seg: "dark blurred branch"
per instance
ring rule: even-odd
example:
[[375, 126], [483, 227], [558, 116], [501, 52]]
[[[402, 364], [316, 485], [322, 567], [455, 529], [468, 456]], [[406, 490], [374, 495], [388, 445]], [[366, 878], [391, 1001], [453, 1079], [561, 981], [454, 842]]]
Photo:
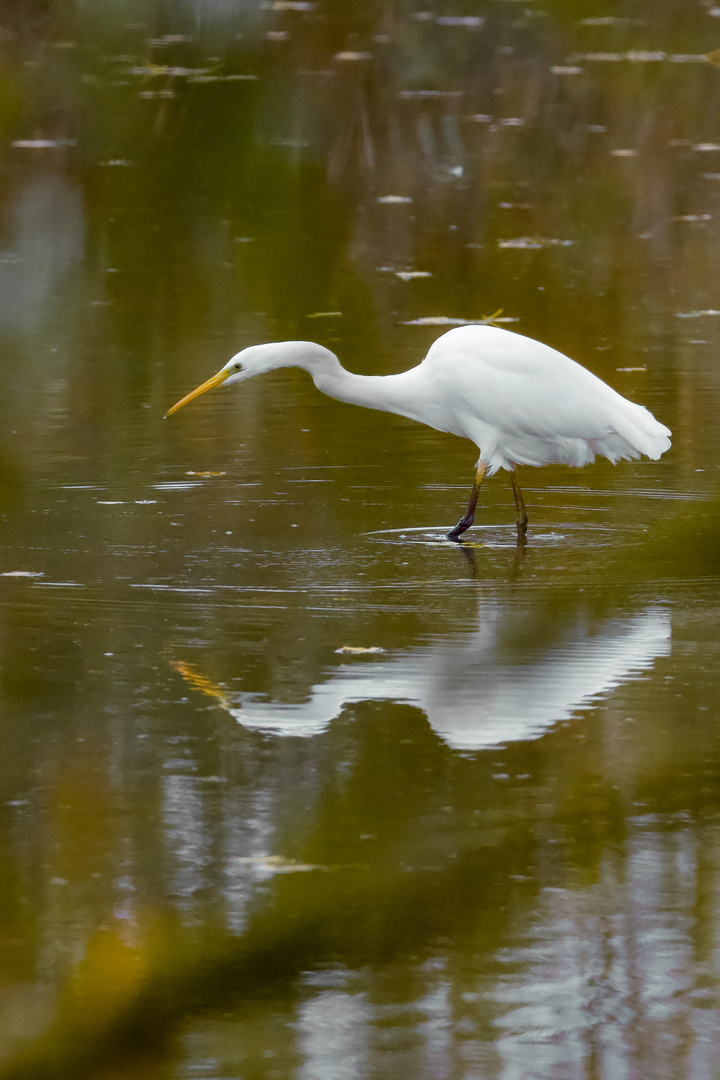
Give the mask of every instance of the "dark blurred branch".
[[151, 1062], [192, 1017], [221, 1008], [289, 994], [292, 982], [300, 973], [328, 961], [373, 964], [408, 951], [423, 951], [437, 934], [454, 935], [469, 918], [474, 921], [488, 907], [502, 926], [510, 876], [515, 870], [514, 849], [527, 858], [527, 846], [521, 843], [508, 849], [471, 851], [440, 870], [394, 872], [390, 875], [364, 869], [291, 874], [277, 880], [276, 903], [252, 918], [247, 931], [240, 939], [219, 930], [199, 941], [188, 933], [178, 933], [170, 959], [151, 961], [136, 991], [109, 1014], [98, 1015], [87, 992], [64, 992], [51, 1026], [41, 1038], [24, 1046], [0, 1070], [0, 1080], [77, 1080], [130, 1070]]

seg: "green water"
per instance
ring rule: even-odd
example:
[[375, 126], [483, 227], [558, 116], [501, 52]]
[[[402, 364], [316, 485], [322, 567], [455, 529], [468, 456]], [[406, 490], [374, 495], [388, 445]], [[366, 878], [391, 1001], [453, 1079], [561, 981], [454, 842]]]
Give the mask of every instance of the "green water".
[[[247, 1080], [361, 1080], [412, 1076], [418, 1080], [711, 1080], [720, 1074], [720, 645], [719, 612], [720, 72], [701, 57], [720, 44], [718, 9], [665, 1], [638, 5], [488, 2], [473, 5], [201, 4], [158, 5], [16, 5], [0, 21], [0, 701], [0, 1077], [118, 1075]], [[165, 421], [165, 410], [249, 343], [288, 338], [319, 340], [354, 371], [380, 375], [410, 368], [453, 320], [479, 320], [502, 308], [501, 324], [563, 349], [673, 428], [673, 447], [661, 460], [524, 471], [529, 543], [517, 549], [512, 491], [503, 473], [483, 485], [476, 526], [459, 545], [443, 538], [465, 509], [474, 474], [475, 447], [400, 418], [323, 398], [304, 372], [285, 370], [207, 395]], [[112, 1024], [138, 996], [128, 1027]]]

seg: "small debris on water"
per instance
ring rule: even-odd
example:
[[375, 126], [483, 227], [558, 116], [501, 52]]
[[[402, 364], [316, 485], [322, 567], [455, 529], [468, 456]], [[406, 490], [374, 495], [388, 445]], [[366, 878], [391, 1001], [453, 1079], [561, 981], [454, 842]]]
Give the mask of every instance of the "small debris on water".
[[73, 139], [20, 139], [12, 142], [11, 146], [15, 148], [32, 149], [43, 149], [74, 146], [77, 145], [77, 140]]
[[403, 322], [403, 325], [424, 326], [453, 326], [476, 325], [485, 325], [489, 323], [508, 323], [520, 321], [517, 317], [502, 316], [494, 315], [496, 316], [474, 319], [470, 319], [442, 316], [429, 316]]
[[336, 654], [348, 654], [352, 655], [375, 654], [380, 654], [385, 652], [384, 648], [378, 646], [366, 647], [345, 645], [334, 650]]
[[483, 26], [485, 21], [483, 17], [479, 16], [438, 16], [436, 20], [437, 24], [443, 26], [459, 26], [474, 30], [478, 30]]
[[513, 249], [539, 249], [547, 247], [558, 246], [566, 247], [574, 245], [574, 241], [542, 237], [522, 237], [498, 240], [497, 245], [500, 248]]
[[368, 60], [372, 59], [373, 54], [369, 52], [342, 51], [334, 55], [333, 59], [336, 61], [345, 62], [355, 62]]
[[180, 44], [192, 41], [192, 39], [189, 35], [181, 34], [166, 34], [161, 37], [150, 39], [149, 43], [150, 45], [159, 47], [176, 44]]
[[628, 24], [631, 20], [625, 17], [607, 16], [596, 16], [583, 18], [579, 20], [579, 25], [584, 26], [607, 26]]
[[305, 864], [292, 859], [288, 859], [282, 856], [260, 855], [256, 856], [234, 856], [233, 861], [238, 864], [253, 864], [264, 868], [276, 873], [284, 873], [303, 872], [315, 870], [322, 870], [327, 871], [329, 867], [316, 864]]
[[309, 12], [314, 10], [316, 5], [312, 2], [306, 2], [306, 0], [271, 0], [271, 2], [263, 2], [259, 5], [261, 9], [279, 11], [294, 11]]
[[444, 98], [463, 97], [464, 91], [460, 90], [448, 90], [422, 89], [412, 90], [408, 89], [406, 90], [401, 90], [399, 94], [400, 98], [404, 99], [417, 98]]

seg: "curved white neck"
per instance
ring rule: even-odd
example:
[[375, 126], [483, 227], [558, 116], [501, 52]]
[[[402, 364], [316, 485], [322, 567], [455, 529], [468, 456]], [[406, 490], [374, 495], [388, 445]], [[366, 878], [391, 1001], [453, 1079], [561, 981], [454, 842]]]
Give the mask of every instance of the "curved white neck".
[[326, 395], [344, 402], [398, 414], [427, 422], [418, 412], [421, 402], [416, 387], [418, 367], [398, 374], [383, 376], [367, 376], [355, 374], [346, 370], [335, 355], [329, 350], [323, 349], [322, 354], [304, 357], [300, 365], [309, 372], [316, 387]]
[[[427, 369], [421, 364], [401, 373], [383, 376], [364, 376], [351, 373], [343, 367], [335, 354], [328, 349], [313, 342], [294, 341], [252, 347], [247, 351], [261, 350], [273, 359], [268, 368], [296, 366], [306, 370], [311, 376], [317, 388], [326, 395], [347, 403], [401, 415], [447, 432], [447, 415], [438, 408], [436, 398], [427, 382]], [[455, 434], [465, 434], [456, 429]]]

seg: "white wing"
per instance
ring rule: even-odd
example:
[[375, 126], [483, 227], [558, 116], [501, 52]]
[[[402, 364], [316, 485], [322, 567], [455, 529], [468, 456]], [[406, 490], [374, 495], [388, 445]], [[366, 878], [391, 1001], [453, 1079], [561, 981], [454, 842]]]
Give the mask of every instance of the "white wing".
[[420, 367], [434, 388], [435, 399], [455, 421], [454, 431], [474, 440], [493, 471], [516, 464], [540, 465], [555, 461], [578, 466], [592, 461], [598, 452], [613, 460], [645, 454], [656, 459], [669, 445], [669, 430], [657, 421], [645, 408], [627, 400], [586, 369], [558, 351], [532, 339], [494, 327], [472, 326], [451, 330], [434, 343]]

